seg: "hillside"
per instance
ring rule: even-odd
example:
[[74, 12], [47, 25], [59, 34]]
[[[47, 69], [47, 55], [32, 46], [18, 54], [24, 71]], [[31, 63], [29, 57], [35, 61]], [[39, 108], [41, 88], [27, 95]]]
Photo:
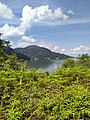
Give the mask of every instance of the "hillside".
[[30, 58], [28, 56], [13, 49], [9, 47], [6, 47], [5, 52], [10, 55], [16, 54], [18, 58], [19, 59], [28, 60]]
[[24, 48], [17, 48], [13, 50], [17, 53], [20, 53], [26, 55], [28, 57], [29, 57], [30, 60], [35, 59], [33, 60], [37, 59], [41, 59], [39, 60], [45, 59], [43, 60], [56, 59], [63, 59], [70, 58], [70, 56], [58, 53], [53, 52], [50, 50], [46, 48], [37, 46], [36, 45], [32, 45]]

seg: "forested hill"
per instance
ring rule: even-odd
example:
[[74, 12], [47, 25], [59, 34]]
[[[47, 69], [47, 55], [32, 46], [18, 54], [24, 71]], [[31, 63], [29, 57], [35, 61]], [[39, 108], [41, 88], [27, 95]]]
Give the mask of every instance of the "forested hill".
[[13, 50], [17, 53], [23, 54], [28, 57], [30, 57], [28, 58], [32, 60], [33, 58], [34, 60], [38, 59], [42, 60], [42, 59], [46, 60], [53, 59], [63, 59], [70, 58], [70, 56], [63, 54], [53, 52], [50, 50], [46, 48], [37, 46], [36, 45], [32, 45], [24, 48], [17, 48]]
[[6, 47], [5, 50], [6, 53], [10, 55], [16, 54], [18, 59], [28, 60], [30, 58], [28, 56], [13, 49], [14, 48]]

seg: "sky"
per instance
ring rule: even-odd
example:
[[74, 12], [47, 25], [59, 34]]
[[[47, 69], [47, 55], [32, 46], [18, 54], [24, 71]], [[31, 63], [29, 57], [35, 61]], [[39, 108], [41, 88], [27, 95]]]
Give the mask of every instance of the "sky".
[[4, 33], [3, 34], [0, 39], [9, 40], [13, 48], [20, 47], [25, 47], [31, 45], [37, 45], [41, 47], [45, 47], [53, 51], [73, 56], [77, 56], [80, 54], [86, 54], [86, 53], [90, 55], [90, 0], [7, 0], [0, 0], [0, 33]]

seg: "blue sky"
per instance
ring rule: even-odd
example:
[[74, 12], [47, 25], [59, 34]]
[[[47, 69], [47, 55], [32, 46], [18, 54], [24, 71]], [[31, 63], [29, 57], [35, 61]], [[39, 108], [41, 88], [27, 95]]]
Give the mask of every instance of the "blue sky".
[[90, 56], [90, 0], [41, 0], [43, 1], [35, 0], [7, 0], [0, 0], [0, 30], [3, 34], [2, 38], [10, 41], [12, 45], [12, 47], [24, 47], [30, 45], [37, 45], [51, 49], [53, 51], [63, 53], [70, 55], [76, 56], [79, 54], [83, 54], [88, 53]]

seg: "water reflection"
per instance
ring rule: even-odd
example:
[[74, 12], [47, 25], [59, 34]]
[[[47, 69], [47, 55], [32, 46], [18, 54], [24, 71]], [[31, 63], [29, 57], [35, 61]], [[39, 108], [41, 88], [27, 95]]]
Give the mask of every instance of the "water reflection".
[[63, 60], [51, 60], [47, 61], [43, 60], [45, 61], [28, 61], [28, 69], [36, 68], [37, 69], [47, 70], [50, 74], [56, 69], [61, 67]]

